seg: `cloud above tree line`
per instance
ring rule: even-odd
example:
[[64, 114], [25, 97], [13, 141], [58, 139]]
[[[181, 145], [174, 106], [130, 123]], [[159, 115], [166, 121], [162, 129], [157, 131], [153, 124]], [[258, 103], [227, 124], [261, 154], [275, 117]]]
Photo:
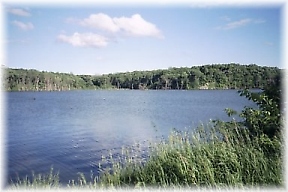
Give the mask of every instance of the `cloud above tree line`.
[[60, 35], [58, 36], [58, 40], [68, 43], [76, 47], [103, 47], [107, 46], [108, 42], [108, 39], [103, 36], [97, 34], [91, 33], [83, 33], [81, 34], [77, 32], [76, 31], [73, 35], [69, 36], [64, 35]]
[[12, 22], [14, 25], [21, 29], [25, 31], [30, 30], [34, 28], [34, 25], [30, 22], [26, 23], [15, 20], [15, 21]]
[[[71, 44], [74, 46], [87, 47], [103, 47], [107, 46], [110, 39], [108, 36], [112, 35], [116, 36], [135, 37], [145, 37], [164, 38], [162, 32], [158, 29], [156, 25], [143, 19], [140, 14], [135, 14], [130, 17], [111, 17], [103, 13], [99, 13], [97, 14], [92, 14], [87, 18], [81, 19], [77, 19], [71, 18], [67, 20], [70, 23], [75, 23], [81, 26], [96, 30], [102, 31], [106, 35], [100, 35], [92, 32], [86, 33], [81, 34], [76, 32], [72, 35], [68, 35], [62, 34], [57, 37], [57, 39], [63, 42]], [[93, 43], [88, 43], [88, 39]]]
[[[31, 15], [31, 13], [24, 9], [18, 8], [8, 8], [7, 11], [9, 13], [17, 16], [24, 17], [30, 17]], [[34, 25], [30, 22], [25, 23], [21, 21], [15, 20], [11, 23], [16, 26], [20, 29], [24, 31], [26, 31], [34, 29]]]
[[228, 21], [230, 21], [224, 25], [217, 27], [217, 29], [228, 30], [242, 27], [246, 26], [250, 24], [256, 24], [265, 23], [265, 20], [261, 20], [249, 18], [242, 19], [235, 21], [230, 22], [231, 20], [230, 18], [225, 16], [226, 17], [222, 17], [223, 20]]
[[12, 8], [8, 9], [8, 12], [15, 15], [20, 16], [28, 17], [31, 16], [31, 15], [32, 14], [27, 11], [23, 9], [19, 8]]

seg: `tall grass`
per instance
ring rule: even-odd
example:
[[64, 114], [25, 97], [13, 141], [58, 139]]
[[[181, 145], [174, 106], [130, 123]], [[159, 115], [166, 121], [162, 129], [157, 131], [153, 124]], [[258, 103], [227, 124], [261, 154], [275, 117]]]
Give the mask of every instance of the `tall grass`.
[[[112, 169], [108, 170], [101, 175], [99, 180], [102, 185], [120, 187], [124, 185], [132, 187], [144, 186], [163, 187], [179, 186], [192, 187], [211, 187], [232, 186], [234, 187], [247, 186], [251, 187], [256, 186], [281, 186], [283, 182], [282, 165], [282, 160], [281, 153], [267, 153], [264, 147], [261, 139], [251, 139], [246, 129], [234, 121], [234, 124], [216, 124], [208, 129], [204, 129], [204, 127], [199, 127], [197, 131], [193, 132], [185, 131], [181, 132], [173, 131], [167, 140], [164, 140], [151, 146], [149, 153], [149, 159], [143, 164], [138, 161], [130, 161], [123, 165], [122, 163], [115, 163]], [[279, 147], [281, 143], [277, 143]]]
[[[100, 175], [96, 177], [92, 175], [89, 179], [85, 178], [84, 174], [80, 174], [79, 180], [72, 180], [66, 186], [72, 188], [132, 188], [153, 187], [160, 188], [183, 187], [188, 188], [211, 187], [272, 187], [281, 187], [283, 184], [281, 141], [263, 137], [259, 138], [251, 138], [247, 130], [237, 122], [218, 122], [208, 127], [200, 126], [194, 131], [173, 131], [168, 138], [154, 143], [150, 143], [149, 147], [145, 149], [145, 155], [139, 143], [133, 147], [123, 149], [122, 154], [117, 157], [110, 155], [103, 158], [103, 162], [98, 166], [102, 170]], [[21, 187], [28, 188], [48, 186], [48, 187], [59, 187], [58, 175], [53, 176], [52, 171], [48, 177], [35, 177], [32, 182], [26, 179], [20, 180], [13, 184], [13, 187]], [[100, 166], [104, 164], [111, 165], [104, 168]]]
[[59, 178], [59, 173], [54, 173], [53, 168], [51, 166], [50, 173], [45, 175], [41, 174], [35, 174], [33, 171], [31, 177], [26, 176], [25, 178], [19, 178], [15, 181], [11, 181], [13, 182], [7, 187], [10, 189], [56, 189], [60, 187]]

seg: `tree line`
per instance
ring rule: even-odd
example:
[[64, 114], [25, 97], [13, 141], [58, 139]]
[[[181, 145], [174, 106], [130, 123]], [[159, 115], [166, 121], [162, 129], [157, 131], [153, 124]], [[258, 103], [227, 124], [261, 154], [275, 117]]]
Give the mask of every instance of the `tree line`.
[[5, 90], [10, 91], [60, 91], [67, 90], [90, 89], [166, 89], [186, 90], [195, 89], [246, 89], [257, 88], [262, 89], [275, 82], [275, 78], [280, 77], [281, 69], [275, 67], [259, 66], [255, 64], [245, 65], [231, 63], [229, 64], [214, 64], [198, 66], [178, 68], [174, 67], [166, 69], [162, 69], [146, 71], [138, 71], [98, 75], [76, 75], [69, 73], [64, 73], [40, 71], [32, 69], [22, 69], [4, 68], [4, 79], [3, 79]]

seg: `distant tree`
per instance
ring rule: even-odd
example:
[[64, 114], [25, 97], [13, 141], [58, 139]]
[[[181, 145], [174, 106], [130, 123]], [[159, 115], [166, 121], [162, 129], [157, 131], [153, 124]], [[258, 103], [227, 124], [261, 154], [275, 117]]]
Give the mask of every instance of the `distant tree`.
[[42, 72], [34, 70], [16, 69], [4, 68], [7, 72], [5, 78], [5, 88], [9, 91], [23, 91], [27, 90], [42, 91], [66, 90], [81, 89], [102, 89], [115, 88], [119, 89], [123, 88], [128, 89], [183, 89], [198, 89], [204, 85], [211, 89], [219, 88], [220, 89], [224, 89], [263, 88], [274, 83], [274, 77], [278, 75], [281, 70], [275, 67], [262, 67], [254, 64], [248, 65], [233, 64], [217, 64], [188, 67], [163, 69], [148, 71], [136, 71], [130, 72], [91, 76], [89, 75], [76, 75], [64, 73]]

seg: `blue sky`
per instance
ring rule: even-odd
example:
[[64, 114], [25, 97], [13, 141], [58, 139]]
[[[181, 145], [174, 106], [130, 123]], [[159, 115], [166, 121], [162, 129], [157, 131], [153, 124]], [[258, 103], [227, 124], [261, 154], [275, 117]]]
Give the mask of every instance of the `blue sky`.
[[64, 72], [78, 74], [102, 74], [140, 70], [164, 69], [171, 67], [189, 67], [197, 65], [220, 63], [232, 63], [249, 64], [253, 63], [263, 66], [275, 66], [283, 68], [281, 61], [281, 6], [222, 7], [218, 6], [213, 7], [193, 7], [181, 5], [171, 6], [164, 5], [152, 6], [103, 6], [44, 6], [12, 5], [6, 4], [4, 9], [6, 18], [5, 26], [6, 32], [6, 66], [14, 68], [22, 68], [58, 72]]

